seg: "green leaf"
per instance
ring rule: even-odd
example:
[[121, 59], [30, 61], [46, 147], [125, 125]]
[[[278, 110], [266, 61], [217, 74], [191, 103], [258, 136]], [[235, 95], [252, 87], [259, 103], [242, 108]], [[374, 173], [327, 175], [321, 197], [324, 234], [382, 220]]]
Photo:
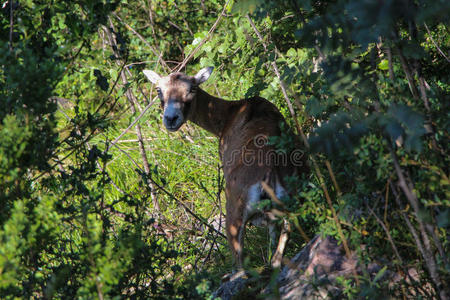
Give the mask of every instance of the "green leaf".
[[234, 3], [232, 10], [233, 14], [238, 12], [244, 15], [248, 13], [252, 14], [257, 8], [259, 6], [265, 2], [262, 0], [239, 0]]
[[310, 115], [316, 117], [324, 111], [325, 111], [326, 107], [326, 106], [321, 104], [315, 97], [311, 97], [311, 98], [307, 100], [306, 105], [306, 112]]
[[417, 216], [419, 219], [426, 223], [430, 223], [432, 222], [432, 218], [429, 212], [426, 208], [420, 208], [418, 213]]
[[387, 59], [383, 59], [378, 65], [378, 68], [381, 70], [385, 71], [389, 69], [389, 64]]
[[[409, 151], [415, 150], [420, 153], [422, 150], [422, 142], [421, 138], [425, 133], [424, 123], [424, 119], [423, 115], [415, 111], [410, 107], [406, 105], [402, 104], [394, 104], [389, 108], [388, 113], [391, 118], [396, 120], [401, 126], [404, 130], [405, 140], [405, 148]], [[392, 134], [394, 132], [393, 127], [390, 128]], [[395, 136], [397, 132], [393, 134]]]
[[445, 228], [446, 228], [450, 227], [450, 208], [446, 208], [446, 209], [440, 212], [439, 213], [436, 218], [438, 227]]
[[293, 58], [297, 56], [297, 50], [293, 48], [290, 48], [287, 52], [286, 56], [287, 55], [289, 57]]
[[374, 278], [373, 282], [375, 283], [380, 279], [381, 279], [385, 272], [386, 272], [387, 268], [387, 266], [384, 266], [376, 275]]

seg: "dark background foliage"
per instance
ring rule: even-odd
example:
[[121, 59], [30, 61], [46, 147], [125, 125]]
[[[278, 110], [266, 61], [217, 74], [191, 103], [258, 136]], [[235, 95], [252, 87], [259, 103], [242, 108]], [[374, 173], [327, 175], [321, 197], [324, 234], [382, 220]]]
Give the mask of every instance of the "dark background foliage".
[[[364, 273], [357, 277], [337, 281], [345, 297], [441, 297], [449, 297], [449, 228], [450, 224], [449, 139], [450, 1], [405, 0], [267, 1], [258, 0], [234, 1], [50, 1], [22, 0], [2, 2], [0, 18], [0, 298], [208, 298], [222, 276], [231, 270], [231, 260], [222, 231], [224, 196], [216, 139], [192, 124], [186, 124], [181, 131], [170, 135], [162, 128], [156, 94], [141, 72], [144, 68], [166, 74], [179, 68], [191, 75], [204, 66], [215, 66], [212, 78], [203, 86], [209, 93], [233, 100], [259, 94], [277, 105], [310, 154], [311, 175], [301, 178], [289, 178], [289, 184], [300, 192], [291, 199], [285, 199], [294, 230], [287, 254], [290, 258], [316, 234], [332, 235], [357, 253], [362, 267], [373, 260], [395, 273], [415, 269], [421, 275], [391, 284], [379, 282], [383, 271], [374, 278]], [[248, 259], [246, 267], [260, 284], [247, 291], [253, 293], [269, 283], [272, 274], [263, 267], [268, 266], [267, 231], [249, 227], [246, 244]], [[281, 149], [294, 144], [284, 136], [272, 139]]]

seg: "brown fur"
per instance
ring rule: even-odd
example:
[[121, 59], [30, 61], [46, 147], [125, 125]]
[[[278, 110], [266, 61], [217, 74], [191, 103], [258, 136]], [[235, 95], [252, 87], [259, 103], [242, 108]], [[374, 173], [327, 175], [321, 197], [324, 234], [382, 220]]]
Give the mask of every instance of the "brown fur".
[[[226, 231], [229, 243], [235, 262], [239, 268], [242, 267], [243, 257], [243, 239], [246, 223], [255, 217], [248, 212], [249, 188], [263, 181], [275, 190], [280, 186], [284, 187], [284, 177], [298, 175], [308, 171], [305, 163], [302, 167], [295, 166], [288, 158], [286, 165], [276, 163], [275, 159], [251, 160], [255, 153], [267, 157], [268, 152], [274, 152], [273, 146], [265, 144], [258, 144], [255, 138], [267, 138], [271, 136], [277, 136], [281, 135], [280, 124], [285, 122], [284, 118], [275, 106], [265, 99], [258, 97], [236, 101], [227, 101], [210, 95], [196, 86], [194, 78], [181, 73], [174, 73], [160, 80], [159, 85], [164, 92], [163, 102], [177, 101], [182, 105], [181, 109], [185, 118], [219, 137], [219, 152], [226, 182]], [[279, 237], [284, 244], [279, 246], [274, 259], [280, 260], [275, 264], [279, 266], [282, 254], [287, 238], [287, 232], [285, 236]], [[195, 94], [188, 93], [194, 87]], [[268, 213], [262, 218], [267, 220]]]

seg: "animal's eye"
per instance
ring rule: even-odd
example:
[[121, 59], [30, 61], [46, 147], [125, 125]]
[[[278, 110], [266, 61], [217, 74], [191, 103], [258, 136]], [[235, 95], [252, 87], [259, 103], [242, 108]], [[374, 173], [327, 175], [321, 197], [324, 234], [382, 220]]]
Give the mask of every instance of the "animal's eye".
[[160, 99], [162, 100], [163, 98], [162, 92], [160, 88], [156, 88], [157, 93]]
[[164, 109], [164, 100], [162, 92], [160, 88], [158, 86], [156, 89], [158, 96], [160, 100], [160, 104], [162, 109]]

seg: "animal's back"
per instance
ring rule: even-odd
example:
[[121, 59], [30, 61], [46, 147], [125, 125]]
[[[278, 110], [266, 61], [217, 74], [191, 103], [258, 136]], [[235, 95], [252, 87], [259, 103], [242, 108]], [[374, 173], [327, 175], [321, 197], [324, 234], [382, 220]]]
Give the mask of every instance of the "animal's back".
[[251, 186], [262, 181], [266, 181], [274, 188], [273, 180], [278, 180], [282, 181], [285, 176], [293, 175], [297, 172], [297, 168], [290, 159], [289, 153], [279, 154], [273, 145], [268, 144], [268, 138], [272, 136], [280, 136], [281, 132], [280, 125], [285, 122], [284, 118], [275, 105], [263, 98], [257, 97], [245, 100], [237, 101], [230, 114], [235, 114], [233, 119], [229, 121], [220, 139], [220, 152], [224, 168], [224, 173], [227, 184], [227, 190], [233, 195], [227, 195], [234, 199], [239, 198], [244, 200], [247, 197], [241, 193], [247, 193]]

